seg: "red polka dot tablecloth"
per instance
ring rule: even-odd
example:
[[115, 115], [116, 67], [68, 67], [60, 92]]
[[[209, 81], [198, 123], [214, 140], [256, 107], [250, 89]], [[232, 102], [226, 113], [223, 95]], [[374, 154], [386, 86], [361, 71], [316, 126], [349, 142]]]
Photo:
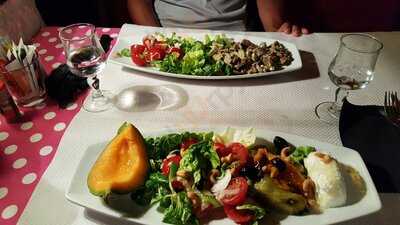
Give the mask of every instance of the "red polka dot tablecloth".
[[[78, 112], [86, 95], [82, 94], [72, 103], [65, 109], [59, 108], [57, 104], [51, 100], [47, 100], [45, 104], [37, 107], [29, 111], [25, 114], [23, 123], [9, 124], [0, 115], [0, 225], [15, 225], [31, 196], [33, 191], [41, 177], [51, 162], [66, 128], [74, 117]], [[45, 27], [33, 38], [32, 42], [36, 47], [42, 63], [47, 73], [65, 62], [65, 58], [63, 52], [63, 46], [60, 42], [58, 35], [60, 28], [54, 27]], [[97, 28], [96, 32], [99, 36], [103, 34], [108, 34], [113, 38], [118, 37], [119, 28]]]

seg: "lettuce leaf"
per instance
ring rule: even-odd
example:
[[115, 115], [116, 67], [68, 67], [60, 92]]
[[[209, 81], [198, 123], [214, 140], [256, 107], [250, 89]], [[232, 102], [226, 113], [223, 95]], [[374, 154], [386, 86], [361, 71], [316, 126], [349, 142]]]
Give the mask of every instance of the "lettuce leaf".
[[235, 129], [235, 128], [228, 127], [228, 128], [223, 131], [223, 132], [218, 134], [216, 133], [213, 138], [214, 142], [218, 142], [223, 143], [226, 145], [230, 145], [229, 144], [234, 142], [238, 142], [242, 144], [246, 147], [250, 147], [255, 143], [256, 137], [255, 132], [253, 128], [249, 128], [244, 130]]
[[299, 146], [294, 150], [290, 156], [290, 160], [294, 162], [304, 166], [304, 158], [306, 158], [310, 153], [315, 151], [315, 148], [310, 146]]

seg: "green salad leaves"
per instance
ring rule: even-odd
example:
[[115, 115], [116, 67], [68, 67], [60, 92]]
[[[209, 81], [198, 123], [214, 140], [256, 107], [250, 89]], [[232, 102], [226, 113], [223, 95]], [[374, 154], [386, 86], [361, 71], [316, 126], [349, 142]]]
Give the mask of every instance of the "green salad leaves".
[[290, 156], [290, 158], [292, 161], [301, 165], [304, 165], [304, 158], [306, 158], [310, 153], [315, 151], [315, 149], [314, 147], [306, 146], [300, 146], [296, 148], [295, 149], [293, 152]]

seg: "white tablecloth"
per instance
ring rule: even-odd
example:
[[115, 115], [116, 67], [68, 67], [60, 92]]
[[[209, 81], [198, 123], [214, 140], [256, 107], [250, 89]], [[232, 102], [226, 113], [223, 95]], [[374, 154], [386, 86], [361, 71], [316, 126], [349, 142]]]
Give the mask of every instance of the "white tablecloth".
[[[126, 88], [138, 89], [149, 86], [171, 85], [172, 89], [179, 90], [180, 98], [175, 106], [166, 110], [156, 109], [151, 105], [143, 107], [141, 111], [126, 112], [115, 108], [106, 112], [94, 114], [81, 110], [71, 123], [60, 143], [56, 156], [39, 183], [20, 219], [18, 225], [67, 225], [106, 224], [129, 224], [83, 209], [66, 201], [64, 195], [77, 165], [88, 145], [110, 139], [122, 121], [130, 121], [143, 131], [149, 131], [158, 129], [190, 126], [225, 125], [263, 127], [273, 130], [304, 136], [339, 145], [341, 144], [337, 125], [329, 125], [318, 120], [314, 114], [314, 107], [320, 102], [333, 99], [335, 87], [331, 82], [327, 74], [327, 68], [338, 47], [340, 34], [326, 34], [318, 33], [296, 38], [277, 33], [245, 33], [245, 35], [253, 35], [284, 40], [295, 43], [302, 52], [303, 69], [297, 72], [256, 79], [221, 81], [196, 81], [166, 78], [131, 71], [110, 63], [106, 67], [101, 76], [101, 87], [117, 93]], [[354, 104], [382, 104], [385, 90], [400, 90], [400, 32], [372, 33], [385, 44], [377, 64], [375, 79], [366, 89], [351, 92], [349, 100]], [[381, 194], [383, 208], [380, 212], [342, 224], [397, 224], [400, 219], [400, 194]], [[134, 35], [129, 26], [124, 26], [119, 35]], [[176, 102], [172, 95], [162, 101]], [[141, 95], [149, 101], [154, 100], [154, 96]]]

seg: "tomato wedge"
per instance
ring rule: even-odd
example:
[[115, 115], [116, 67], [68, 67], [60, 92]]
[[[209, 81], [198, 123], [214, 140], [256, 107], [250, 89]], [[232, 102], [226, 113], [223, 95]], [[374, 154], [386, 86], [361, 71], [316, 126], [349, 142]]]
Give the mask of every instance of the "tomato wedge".
[[228, 218], [229, 218], [235, 222], [235, 223], [242, 224], [246, 224], [253, 220], [253, 216], [251, 213], [247, 212], [244, 210], [237, 210], [235, 207], [237, 206], [224, 205], [224, 211]]
[[219, 157], [224, 157], [230, 154], [231, 153], [231, 149], [226, 147], [223, 143], [214, 143], [214, 147]]
[[188, 139], [182, 142], [180, 146], [180, 148], [184, 150], [188, 149], [191, 145], [195, 144], [199, 141], [197, 139], [193, 138], [188, 138]]
[[130, 51], [131, 49], [131, 54], [142, 54], [145, 50], [146, 49], [144, 45], [136, 44], [135, 44], [131, 46]]
[[171, 163], [173, 163], [179, 166], [180, 161], [182, 157], [180, 155], [175, 154], [171, 155], [167, 156], [168, 157], [164, 159], [161, 166], [162, 174], [166, 176], [170, 175], [169, 174], [170, 168]]
[[155, 41], [154, 38], [153, 38], [150, 36], [145, 36], [142, 41], [144, 46], [148, 49], [149, 49], [153, 46]]
[[241, 167], [245, 165], [247, 162], [249, 158], [249, 154], [247, 148], [243, 145], [239, 143], [232, 143], [227, 147], [231, 149], [232, 155], [234, 159], [235, 160], [239, 161]]
[[177, 58], [182, 58], [183, 56], [183, 52], [180, 48], [176, 47], [170, 47], [172, 48], [168, 48], [166, 52], [168, 54], [172, 54], [176, 55]]
[[146, 64], [146, 62], [142, 54], [132, 54], [131, 52], [131, 58], [134, 63], [139, 66], [145, 66]]
[[167, 50], [168, 46], [168, 44], [164, 42], [156, 41], [154, 45], [154, 47], [160, 48], [161, 49], [165, 51]]
[[225, 205], [227, 205], [236, 206], [241, 204], [245, 201], [248, 189], [248, 186], [246, 178], [242, 177], [234, 177], [229, 183], [226, 189], [222, 192], [220, 201]]
[[162, 49], [158, 47], [156, 47], [154, 46], [149, 49], [148, 53], [150, 57], [150, 61], [158, 60], [162, 60], [165, 56], [165, 51]]

